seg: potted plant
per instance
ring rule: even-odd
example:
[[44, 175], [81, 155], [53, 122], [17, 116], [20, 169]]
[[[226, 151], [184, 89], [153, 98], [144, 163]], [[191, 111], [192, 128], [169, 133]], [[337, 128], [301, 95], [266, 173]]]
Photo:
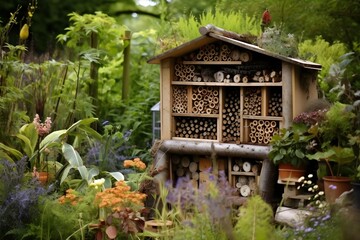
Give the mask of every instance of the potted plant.
[[296, 180], [305, 174], [307, 166], [309, 162], [306, 156], [308, 152], [313, 139], [313, 135], [307, 133], [308, 128], [305, 124], [299, 123], [295, 123], [290, 127], [286, 129], [285, 128], [281, 129], [279, 133], [274, 135], [271, 141], [271, 149], [269, 153], [269, 157], [275, 165], [279, 165], [279, 180]]
[[319, 167], [318, 176], [324, 180], [324, 189], [327, 200], [332, 203], [345, 191], [351, 190], [351, 179], [350, 177], [354, 175], [354, 161], [355, 157], [353, 149], [349, 142], [349, 135], [354, 131], [352, 123], [354, 116], [352, 112], [347, 110], [347, 105], [337, 102], [330, 107], [330, 109], [326, 112], [324, 120], [310, 127], [309, 131], [317, 141], [317, 152], [307, 154], [306, 157], [310, 159], [319, 161]]

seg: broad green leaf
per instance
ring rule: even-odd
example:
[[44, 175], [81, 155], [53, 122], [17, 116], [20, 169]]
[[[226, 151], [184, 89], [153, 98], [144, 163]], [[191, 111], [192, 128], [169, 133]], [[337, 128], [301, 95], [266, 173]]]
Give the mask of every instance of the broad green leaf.
[[69, 172], [73, 167], [71, 165], [67, 165], [63, 172], [60, 183], [61, 185], [67, 177], [69, 173]]
[[65, 158], [69, 163], [72, 167], [77, 168], [83, 165], [83, 162], [79, 154], [70, 144], [64, 143], [62, 147], [62, 151]]
[[13, 148], [7, 146], [2, 143], [0, 143], [0, 148], [4, 150], [12, 155], [17, 159], [15, 160], [20, 160], [24, 155], [19, 151]]
[[71, 126], [65, 131], [68, 132], [68, 133], [72, 131], [80, 125], [89, 125], [94, 122], [98, 120], [98, 118], [86, 118], [88, 119], [83, 119], [78, 121]]
[[101, 140], [102, 136], [101, 134], [100, 134], [92, 128], [87, 125], [80, 125], [79, 128], [80, 129], [84, 131], [91, 136], [98, 140]]
[[296, 151], [295, 149], [295, 154], [298, 158], [303, 159], [305, 156], [305, 154], [301, 151], [297, 149]]
[[125, 179], [123, 174], [119, 172], [108, 172], [110, 175], [118, 181], [123, 181]]
[[87, 180], [88, 178], [88, 172], [87, 168], [83, 165], [81, 166], [79, 166], [78, 169], [79, 172], [82, 178], [82, 179]]
[[0, 159], [5, 159], [13, 163], [14, 163], [14, 160], [5, 152], [1, 150], [0, 151]]
[[317, 152], [314, 154], [307, 154], [306, 157], [310, 160], [319, 160], [317, 161], [322, 160], [328, 159], [332, 156], [335, 155], [335, 151], [331, 149], [327, 150], [329, 151], [323, 152]]
[[88, 176], [87, 180], [89, 183], [92, 179], [94, 177], [98, 175], [99, 175], [99, 169], [96, 167], [91, 168], [88, 172]]
[[32, 156], [34, 152], [34, 148], [32, 146], [30, 139], [24, 135], [20, 134], [16, 134], [16, 138], [17, 137], [23, 141], [24, 145], [23, 150], [28, 157], [31, 157]]
[[37, 144], [38, 138], [39, 137], [36, 129], [34, 123], [29, 123], [31, 124], [26, 124], [21, 127], [19, 131], [20, 134], [26, 136], [30, 141], [30, 145], [32, 149], [36, 149], [35, 148]]
[[47, 145], [56, 141], [58, 141], [66, 134], [66, 130], [57, 130], [59, 131], [55, 131], [46, 136], [41, 142], [40, 145], [40, 149], [41, 149], [48, 146]]

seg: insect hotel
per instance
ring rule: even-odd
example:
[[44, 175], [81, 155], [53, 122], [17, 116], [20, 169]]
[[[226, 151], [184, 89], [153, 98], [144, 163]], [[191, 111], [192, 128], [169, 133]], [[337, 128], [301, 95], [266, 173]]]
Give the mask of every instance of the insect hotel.
[[224, 171], [230, 184], [238, 188], [240, 196], [247, 197], [256, 193], [261, 195], [265, 200], [270, 201], [276, 179], [276, 170], [268, 158], [270, 140], [279, 129], [290, 126], [294, 117], [303, 111], [307, 103], [317, 98], [316, 78], [320, 65], [302, 60], [286, 57], [270, 52], [248, 42], [240, 35], [210, 25], [200, 28], [200, 37], [154, 57], [147, 62], [161, 65], [160, 82], [161, 89], [160, 106], [161, 138], [157, 143], [155, 162], [155, 169], [167, 169], [156, 176], [158, 179], [175, 181], [180, 177], [188, 176], [196, 186], [206, 180], [206, 171], [211, 168]]

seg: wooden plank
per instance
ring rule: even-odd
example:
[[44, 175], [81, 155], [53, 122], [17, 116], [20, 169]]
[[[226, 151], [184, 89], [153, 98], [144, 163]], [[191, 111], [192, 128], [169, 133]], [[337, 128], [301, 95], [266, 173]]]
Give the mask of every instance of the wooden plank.
[[242, 61], [183, 61], [183, 64], [201, 65], [241, 65], [242, 63]]
[[175, 85], [187, 85], [206, 86], [231, 86], [246, 87], [250, 87], [255, 86], [253, 87], [260, 86], [281, 86], [284, 84], [281, 82], [274, 82], [276, 83], [270, 82], [266, 82], [258, 83], [260, 82], [241, 83], [232, 83], [214, 82], [201, 82], [183, 81], [173, 81], [172, 84]]
[[170, 139], [171, 139], [171, 131], [173, 128], [172, 118], [171, 114], [172, 110], [172, 90], [171, 85], [172, 79], [174, 75], [173, 73], [174, 69], [174, 63], [171, 59], [169, 60], [162, 61], [160, 75], [161, 81], [160, 98], [161, 102], [160, 106], [161, 126], [161, 140]]
[[293, 94], [292, 96], [293, 87], [292, 80], [294, 72], [293, 71], [294, 66], [288, 63], [284, 62], [282, 64], [282, 80], [283, 86], [282, 90], [283, 104], [283, 125], [286, 129], [288, 127], [292, 124], [293, 116], [293, 111], [292, 107], [293, 101]]
[[266, 87], [262, 87], [261, 90], [262, 101], [261, 106], [261, 114], [262, 116], [266, 116], [268, 115], [269, 97], [269, 93], [270, 89]]

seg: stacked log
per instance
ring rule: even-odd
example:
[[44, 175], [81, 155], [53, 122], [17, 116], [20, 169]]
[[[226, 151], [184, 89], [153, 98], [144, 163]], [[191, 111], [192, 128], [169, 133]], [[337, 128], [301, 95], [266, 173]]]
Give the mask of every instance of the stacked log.
[[245, 89], [244, 99], [243, 114], [243, 115], [247, 115], [260, 116], [261, 114], [261, 104], [262, 100], [261, 93], [261, 89], [259, 88], [252, 88], [250, 89]]
[[192, 158], [191, 156], [185, 155], [171, 155], [172, 172], [175, 180], [182, 177], [186, 177], [192, 181], [194, 186], [194, 187], [198, 187], [199, 173], [199, 163], [198, 158]]
[[262, 71], [260, 70], [255, 72], [252, 79], [253, 81], [262, 83], [263, 82], [280, 82], [281, 80], [281, 71], [278, 71], [278, 72], [274, 70], [270, 71], [267, 69], [263, 69]]
[[279, 117], [277, 116], [282, 116], [282, 96], [281, 92], [271, 92], [270, 94], [268, 106], [268, 115], [270, 116], [274, 116]]
[[194, 71], [196, 70], [195, 65], [190, 65], [178, 63], [176, 64], [175, 65], [175, 81], [201, 81], [201, 77], [199, 80], [198, 77], [199, 77], [197, 73]]
[[256, 177], [260, 175], [261, 164], [256, 162], [244, 160], [236, 160], [232, 165], [232, 167], [231, 171], [236, 174], [235, 175], [235, 186], [243, 197], [248, 197], [253, 195], [257, 193], [258, 189], [258, 185], [256, 181]]
[[231, 91], [227, 91], [225, 95], [224, 105], [222, 119], [222, 137], [224, 142], [235, 142], [239, 143], [240, 141], [240, 93], [238, 88]]
[[215, 118], [189, 118], [179, 117], [174, 119], [176, 122], [175, 137], [188, 138], [205, 139], [212, 140], [216, 140], [217, 138], [217, 122]]
[[192, 113], [201, 114], [218, 114], [219, 112], [219, 91], [218, 87], [205, 87], [201, 86], [197, 87], [195, 86], [193, 87], [192, 96]]
[[173, 86], [173, 98], [172, 109], [173, 113], [187, 113], [187, 104], [188, 106], [187, 87], [185, 86]]
[[277, 121], [267, 120], [251, 120], [249, 126], [249, 138], [251, 143], [258, 144], [269, 144], [273, 135], [278, 132], [279, 128], [278, 123]]

